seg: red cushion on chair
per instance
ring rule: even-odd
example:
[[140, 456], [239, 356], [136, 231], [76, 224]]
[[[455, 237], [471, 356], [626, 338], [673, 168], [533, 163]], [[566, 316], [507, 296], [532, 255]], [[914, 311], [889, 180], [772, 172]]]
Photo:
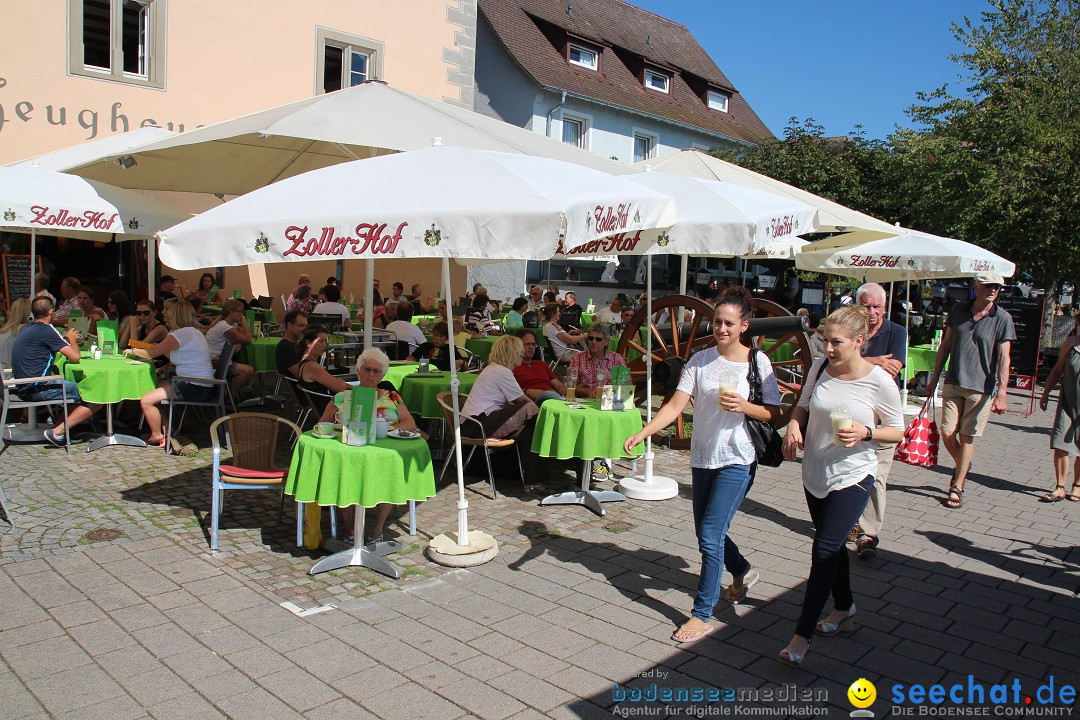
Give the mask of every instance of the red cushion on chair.
[[286, 469], [274, 470], [258, 470], [238, 467], [230, 465], [220, 465], [220, 471], [222, 474], [240, 478], [263, 479], [282, 479], [285, 475]]

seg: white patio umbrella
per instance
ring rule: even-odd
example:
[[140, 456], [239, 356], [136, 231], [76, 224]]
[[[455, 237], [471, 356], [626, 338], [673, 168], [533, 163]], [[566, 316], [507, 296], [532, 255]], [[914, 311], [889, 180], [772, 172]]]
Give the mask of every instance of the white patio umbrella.
[[94, 159], [72, 172], [123, 187], [240, 195], [288, 177], [341, 163], [395, 152], [428, 148], [433, 136], [441, 136], [443, 145], [522, 154], [558, 159], [615, 174], [627, 174], [633, 170], [607, 158], [471, 110], [444, 103], [373, 81], [343, 90], [320, 95], [187, 131], [172, 138], [124, 151], [135, 162], [124, 168], [116, 163], [118, 152]]
[[53, 151], [9, 164], [11, 166], [26, 166], [35, 165], [44, 169], [62, 172], [93, 162], [98, 162], [104, 157], [120, 157], [137, 147], [176, 136], [175, 132], [155, 126], [148, 126]]
[[[162, 260], [177, 269], [332, 258], [442, 257], [444, 290], [449, 295], [449, 257], [546, 259], [555, 254], [561, 235], [574, 247], [615, 232], [626, 233], [616, 244], [619, 252], [643, 252], [649, 240], [637, 231], [670, 226], [675, 220], [675, 206], [670, 197], [595, 170], [544, 158], [450, 147], [437, 147], [341, 164], [286, 179], [240, 197], [159, 234]], [[470, 544], [460, 442], [455, 436], [459, 492], [457, 545]], [[459, 416], [453, 345], [449, 346], [455, 423]], [[370, 345], [371, 283], [366, 281], [365, 344]], [[356, 550], [350, 562], [364, 564], [371, 561]], [[447, 324], [453, 324], [449, 302]]]
[[30, 165], [14, 167], [0, 167], [0, 229], [31, 233], [31, 279], [29, 297], [34, 295], [33, 280], [37, 234], [43, 234], [90, 240], [99, 242], [149, 237], [160, 230], [184, 221], [189, 215], [136, 192]]
[[[854, 245], [828, 248], [818, 247], [832, 239], [815, 243], [796, 254], [795, 263], [798, 268], [858, 278], [865, 282], [876, 282], [880, 283], [904, 281], [906, 286], [912, 280], [974, 276], [977, 272], [994, 271], [1007, 278], [1015, 273], [1015, 263], [971, 243], [898, 227], [899, 235]], [[905, 313], [905, 326], [909, 323], [910, 313]], [[837, 239], [843, 243], [843, 236]]]
[[[818, 211], [808, 204], [772, 193], [727, 182], [649, 171], [628, 176], [624, 179], [674, 197], [679, 217], [674, 225], [659, 236], [656, 243], [645, 250], [645, 254], [709, 255], [730, 257], [746, 254], [768, 247], [770, 243], [795, 239], [796, 234], [815, 231], [818, 221]], [[619, 489], [630, 498], [651, 500], [669, 499], [679, 491], [674, 479], [654, 475], [651, 442], [650, 437], [646, 441], [645, 466], [643, 476], [623, 479]], [[652, 351], [653, 333], [646, 333], [646, 391], [648, 420], [652, 419]], [[652, 322], [652, 261], [647, 264], [646, 319]], [[565, 251], [564, 256], [571, 257], [582, 251], [611, 252], [603, 243], [593, 243]]]
[[810, 245], [809, 241], [795, 236], [788, 236], [771, 242], [754, 252], [744, 254], [739, 256], [744, 259], [791, 259], [806, 246]]

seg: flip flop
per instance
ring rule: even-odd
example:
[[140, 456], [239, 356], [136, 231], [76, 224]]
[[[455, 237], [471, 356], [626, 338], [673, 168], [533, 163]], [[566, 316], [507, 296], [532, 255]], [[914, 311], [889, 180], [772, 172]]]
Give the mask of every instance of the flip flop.
[[686, 645], [694, 643], [709, 635], [718, 629], [717, 625], [710, 624], [704, 629], [691, 637], [679, 638], [678, 633], [682, 630], [680, 628], [674, 631], [671, 636], [671, 639], [675, 642], [681, 645]]
[[724, 599], [731, 604], [739, 604], [747, 597], [749, 589], [760, 580], [760, 573], [755, 569], [751, 568], [743, 575], [743, 586], [737, 597], [732, 594], [733, 585], [728, 587], [724, 593]]
[[1065, 487], [1064, 485], [1059, 485], [1054, 490], [1043, 495], [1039, 500], [1040, 502], [1047, 503], [1055, 503], [1064, 500], [1069, 496], [1064, 493], [1060, 496], [1055, 494], [1058, 489], [1064, 491]]

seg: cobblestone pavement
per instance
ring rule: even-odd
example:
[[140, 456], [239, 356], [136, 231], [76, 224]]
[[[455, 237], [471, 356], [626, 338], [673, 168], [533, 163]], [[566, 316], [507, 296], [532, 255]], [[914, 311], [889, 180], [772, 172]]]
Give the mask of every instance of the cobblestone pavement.
[[[238, 718], [497, 718], [739, 714], [739, 710], [776, 711], [769, 717], [847, 716], [847, 686], [862, 676], [877, 685], [876, 716], [889, 715], [895, 686], [951, 684], [1020, 682], [1019, 710], [1053, 674], [1056, 688], [1080, 685], [1080, 503], [1039, 504], [1036, 499], [1053, 484], [1048, 445], [1049, 412], [1024, 419], [1014, 394], [1011, 414], [994, 418], [980, 442], [962, 511], [942, 506], [951, 470], [893, 466], [886, 531], [877, 558], [851, 562], [859, 616], [853, 635], [816, 639], [801, 669], [779, 665], [774, 658], [793, 632], [809, 564], [810, 526], [795, 465], [761, 471], [733, 526], [731, 534], [763, 576], [743, 605], [717, 607], [718, 632], [694, 645], [675, 647], [668, 637], [690, 608], [699, 562], [692, 525], [687, 454], [658, 450], [656, 472], [678, 479], [681, 494], [670, 501], [609, 504], [603, 519], [578, 506], [545, 507], [518, 492], [507, 468], [493, 502], [479, 476], [469, 478], [470, 526], [497, 536], [501, 554], [486, 566], [452, 571], [428, 562], [422, 552], [428, 536], [456, 529], [456, 486], [442, 486], [437, 497], [418, 506], [419, 535], [409, 539], [403, 510], [392, 515], [388, 530], [406, 545], [392, 560], [406, 570], [400, 582], [358, 568], [307, 576], [315, 554], [295, 548], [294, 512], [277, 522], [277, 500], [270, 492], [229, 494], [217, 553], [208, 551], [209, 450], [187, 459], [123, 446], [72, 455], [39, 446], [11, 446], [0, 457], [1, 478], [17, 528], [0, 527], [0, 718]], [[740, 703], [633, 702], [656, 689], [747, 688]], [[573, 483], [573, 465], [551, 468], [552, 489]], [[287, 600], [309, 613], [300, 616], [280, 605]], [[810, 703], [788, 697], [804, 691], [817, 695]]]

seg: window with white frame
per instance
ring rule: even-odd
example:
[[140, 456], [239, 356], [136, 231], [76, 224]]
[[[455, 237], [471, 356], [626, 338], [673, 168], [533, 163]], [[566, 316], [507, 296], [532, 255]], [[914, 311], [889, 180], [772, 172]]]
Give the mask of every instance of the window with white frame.
[[645, 87], [665, 93], [669, 93], [670, 75], [656, 70], [645, 69]]
[[317, 46], [318, 50], [316, 80], [317, 92], [327, 93], [357, 85], [370, 80], [378, 79], [380, 73], [378, 68], [383, 48], [383, 42], [326, 29], [320, 27], [317, 31]]
[[728, 112], [729, 100], [729, 96], [725, 93], [719, 91], [707, 90], [707, 104], [710, 109], [722, 112]]
[[167, 0], [68, 0], [68, 19], [69, 70], [71, 74], [153, 87], [164, 87], [165, 36], [167, 12]]
[[634, 133], [634, 163], [639, 162], [653, 158], [655, 156], [656, 140], [656, 136], [638, 132]]
[[592, 70], [598, 70], [598, 53], [594, 50], [579, 44], [570, 43], [568, 51], [568, 60], [570, 64], [577, 65]]
[[564, 115], [562, 123], [562, 141], [583, 149], [587, 149], [586, 144], [587, 123], [585, 119], [581, 118]]

